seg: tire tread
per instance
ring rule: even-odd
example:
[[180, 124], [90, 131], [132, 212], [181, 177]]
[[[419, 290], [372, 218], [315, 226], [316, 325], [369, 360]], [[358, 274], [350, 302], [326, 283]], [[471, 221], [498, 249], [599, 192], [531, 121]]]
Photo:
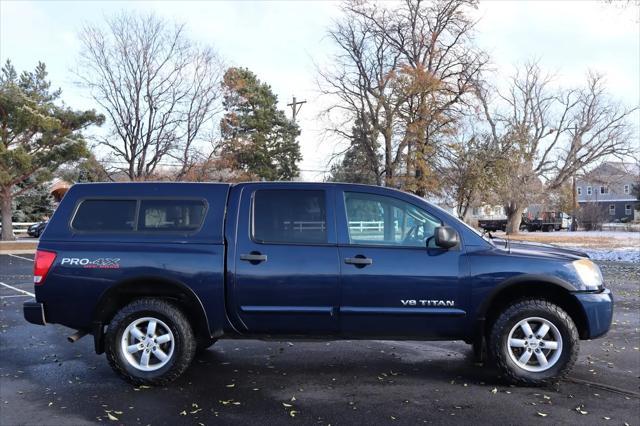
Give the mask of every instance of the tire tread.
[[[135, 385], [164, 385], [177, 379], [188, 368], [196, 353], [196, 341], [190, 324], [183, 312], [176, 306], [168, 301], [156, 298], [142, 298], [137, 299], [126, 305], [118, 312], [111, 321], [106, 336], [106, 356], [111, 367], [127, 381]], [[118, 325], [128, 317], [140, 311], [156, 311], [169, 318], [174, 322], [176, 327], [186, 334], [179, 339], [183, 341], [182, 354], [175, 359], [174, 363], [166, 373], [156, 378], [143, 378], [134, 376], [124, 368], [119, 361], [118, 345], [115, 341]]]
[[[573, 321], [567, 312], [552, 302], [542, 299], [533, 299], [529, 300], [523, 300], [510, 305], [497, 319], [492, 325], [488, 345], [493, 361], [510, 382], [528, 386], [538, 386], [547, 385], [565, 378], [577, 361], [579, 344], [579, 337], [577, 329]], [[570, 335], [571, 350], [567, 361], [560, 373], [552, 378], [546, 378], [536, 379], [516, 374], [513, 370], [507, 363], [501, 347], [502, 340], [501, 337], [502, 331], [513, 316], [524, 310], [530, 310], [532, 309], [540, 309], [552, 312], [564, 321], [569, 331]]]

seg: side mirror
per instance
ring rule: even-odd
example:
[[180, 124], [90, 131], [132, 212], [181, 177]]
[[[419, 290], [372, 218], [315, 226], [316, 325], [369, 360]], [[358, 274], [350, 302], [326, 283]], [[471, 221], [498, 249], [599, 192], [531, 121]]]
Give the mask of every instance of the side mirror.
[[440, 226], [435, 228], [435, 234], [434, 232], [435, 242], [436, 246], [441, 248], [448, 249], [455, 247], [459, 244], [459, 237], [457, 232], [452, 228], [448, 226]]

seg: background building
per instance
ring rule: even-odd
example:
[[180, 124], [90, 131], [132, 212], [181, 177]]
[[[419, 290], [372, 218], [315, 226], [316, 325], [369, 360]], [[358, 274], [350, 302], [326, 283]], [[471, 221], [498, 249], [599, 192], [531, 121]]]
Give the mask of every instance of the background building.
[[639, 203], [634, 192], [634, 186], [639, 184], [639, 172], [638, 165], [620, 162], [605, 162], [576, 181], [577, 199], [584, 217], [587, 221], [591, 217], [595, 220], [602, 222], [611, 222], [618, 221], [625, 222], [634, 220], [634, 211]]

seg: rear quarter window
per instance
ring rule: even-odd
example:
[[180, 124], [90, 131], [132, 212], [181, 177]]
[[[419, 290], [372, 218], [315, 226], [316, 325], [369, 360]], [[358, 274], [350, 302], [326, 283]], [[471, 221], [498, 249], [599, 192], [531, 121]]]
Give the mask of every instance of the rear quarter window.
[[148, 232], [194, 232], [200, 228], [204, 219], [206, 208], [205, 203], [201, 200], [141, 200], [138, 224], [138, 230]]
[[203, 224], [207, 208], [206, 201], [199, 199], [108, 199], [87, 199], [80, 202], [70, 227], [75, 231], [92, 233], [107, 232], [168, 233], [189, 233], [198, 231]]
[[85, 200], [80, 203], [71, 225], [74, 230], [88, 232], [129, 232], [134, 230], [135, 224], [135, 215], [137, 200]]

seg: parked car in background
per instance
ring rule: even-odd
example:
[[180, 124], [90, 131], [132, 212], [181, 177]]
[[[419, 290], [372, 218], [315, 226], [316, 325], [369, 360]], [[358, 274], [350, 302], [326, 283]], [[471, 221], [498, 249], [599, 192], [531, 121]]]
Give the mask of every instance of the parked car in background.
[[35, 324], [57, 323], [79, 330], [68, 338], [73, 341], [91, 332], [96, 353], [105, 353], [112, 368], [125, 379], [135, 384], [164, 384], [183, 374], [196, 354], [221, 338], [322, 339], [462, 340], [472, 345], [478, 359], [486, 352], [512, 382], [530, 385], [544, 384], [566, 375], [577, 359], [580, 339], [592, 339], [607, 333], [614, 313], [611, 291], [605, 288], [600, 270], [584, 253], [538, 244], [492, 242], [454, 216], [416, 196], [388, 188], [351, 184], [272, 182], [231, 184], [161, 183], [76, 184], [67, 193], [40, 239], [35, 259], [34, 278], [36, 299], [24, 303], [24, 318]]
[[48, 221], [42, 221], [34, 224], [28, 227], [27, 232], [28, 235], [32, 237], [39, 238], [42, 233], [46, 227], [48, 223]]

